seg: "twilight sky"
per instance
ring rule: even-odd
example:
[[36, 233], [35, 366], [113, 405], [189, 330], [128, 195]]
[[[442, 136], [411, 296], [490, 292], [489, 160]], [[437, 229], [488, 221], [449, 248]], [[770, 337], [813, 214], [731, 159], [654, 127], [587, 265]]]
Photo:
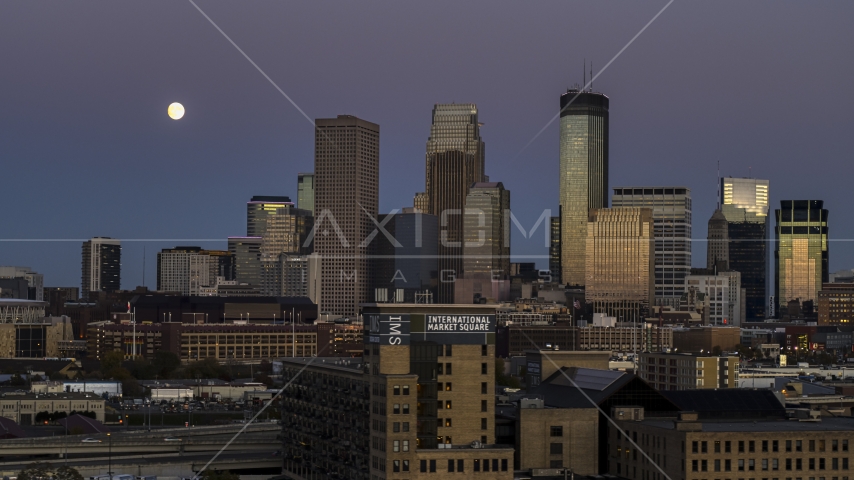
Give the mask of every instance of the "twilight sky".
[[[296, 195], [296, 172], [313, 171], [313, 131], [310, 123], [241, 56], [190, 3], [182, 0], [43, 2], [3, 0], [0, 4], [0, 217], [1, 239], [75, 239], [67, 242], [0, 241], [0, 265], [27, 265], [44, 274], [46, 286], [80, 286], [80, 240], [93, 236], [172, 240], [123, 243], [123, 288], [142, 284], [143, 247], [147, 250], [146, 285], [155, 287], [155, 253], [162, 248], [187, 244], [224, 249], [226, 236], [245, 234], [245, 202], [253, 195]], [[560, 93], [581, 80], [584, 58], [600, 69], [667, 3], [663, 0], [639, 2], [611, 1], [313, 2], [196, 0], [200, 7], [313, 119], [350, 113], [381, 125], [380, 211], [411, 205], [413, 193], [424, 189], [424, 154], [433, 103], [474, 102], [480, 109], [488, 175], [511, 190], [512, 212], [530, 228], [545, 208], [557, 212], [558, 132], [556, 122], [520, 155], [520, 151], [558, 110]], [[822, 199], [830, 212], [830, 236], [837, 240], [854, 238], [854, 210], [851, 206], [854, 95], [853, 2], [705, 1], [676, 0], [597, 80], [593, 88], [610, 96], [610, 185], [685, 185], [693, 192], [694, 238], [705, 239], [707, 221], [715, 206], [717, 161], [723, 175], [770, 178], [772, 209], [783, 199]], [[854, 244], [840, 240], [830, 244], [831, 271], [854, 267]], [[527, 242], [514, 230], [513, 254], [548, 255], [540, 235]], [[168, 119], [165, 108], [174, 100], [183, 103], [188, 113], [178, 122]], [[705, 242], [694, 244], [694, 265], [705, 264]], [[210, 243], [183, 239], [221, 239]]]

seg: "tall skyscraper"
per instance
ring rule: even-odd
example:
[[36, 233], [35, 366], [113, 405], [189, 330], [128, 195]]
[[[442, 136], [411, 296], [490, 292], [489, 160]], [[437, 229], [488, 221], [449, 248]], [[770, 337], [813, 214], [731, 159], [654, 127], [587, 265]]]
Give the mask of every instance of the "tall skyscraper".
[[121, 289], [121, 244], [120, 240], [107, 237], [96, 237], [82, 243], [82, 282], [81, 286], [82, 298], [88, 300], [90, 292], [113, 292]]
[[721, 210], [728, 223], [729, 251], [729, 269], [742, 273], [742, 287], [746, 289], [746, 321], [765, 319], [767, 300], [768, 258], [767, 241], [768, 243], [769, 184], [768, 180], [726, 177], [721, 179], [720, 198]]
[[612, 207], [635, 207], [652, 209], [654, 228], [655, 288], [655, 304], [677, 307], [684, 290], [684, 281], [691, 269], [692, 202], [689, 189], [684, 187], [619, 187], [614, 189], [612, 200]]
[[240, 283], [249, 285], [256, 288], [260, 288], [262, 281], [261, 255], [262, 243], [262, 237], [228, 237], [227, 241], [228, 247], [228, 251], [232, 256], [234, 260], [234, 280]]
[[829, 256], [828, 239], [828, 210], [823, 208], [823, 200], [783, 200], [781, 204], [781, 209], [775, 210], [776, 218], [776, 245], [775, 254], [776, 266], [775, 299], [780, 311], [785, 311], [790, 300], [799, 300], [802, 305], [806, 301], [818, 302], [818, 295], [823, 283], [827, 283], [829, 274], [828, 267]]
[[707, 238], [707, 269], [713, 269], [718, 265], [725, 269], [729, 269], [729, 246], [728, 223], [721, 210], [715, 210], [708, 223]]
[[648, 208], [624, 207], [595, 209], [590, 212], [586, 245], [586, 259], [585, 300], [593, 305], [594, 313], [605, 313], [627, 322], [643, 320], [654, 297], [654, 286], [653, 217], [652, 210]]
[[314, 187], [314, 173], [298, 173], [298, 184], [297, 207], [301, 209], [310, 211], [313, 216], [314, 214], [314, 200], [315, 196]]
[[381, 303], [434, 303], [438, 278], [437, 266], [438, 230], [438, 221], [435, 216], [421, 212], [414, 208], [404, 208], [401, 213], [380, 215], [380, 221], [386, 221], [386, 229], [396, 241], [396, 245], [383, 235], [379, 235], [373, 240], [377, 243], [376, 256], [374, 263], [374, 300]]
[[509, 220], [510, 200], [510, 191], [505, 189], [502, 182], [482, 182], [473, 184], [466, 198], [464, 213], [464, 241], [463, 248], [464, 256], [463, 277], [473, 277], [481, 274], [486, 278], [507, 278], [510, 274], [510, 226], [505, 220]]
[[560, 97], [560, 174], [561, 240], [562, 283], [572, 286], [585, 286], [585, 265], [588, 215], [592, 209], [608, 207], [608, 174], [609, 100], [604, 94], [569, 90]]
[[311, 253], [311, 247], [305, 245], [307, 237], [313, 225], [313, 218], [311, 212], [305, 209], [295, 208], [289, 197], [285, 196], [253, 196], [247, 204], [247, 237], [259, 237], [263, 238], [262, 254], [275, 257], [282, 253], [299, 253], [306, 254]]
[[317, 119], [315, 134], [315, 227], [313, 231], [314, 251], [321, 256], [321, 311], [356, 318], [361, 303], [368, 301], [371, 279], [369, 268], [373, 237], [369, 238], [374, 230], [378, 211], [379, 189], [379, 150], [380, 126], [347, 114], [333, 119]]
[[473, 104], [437, 104], [433, 108], [431, 130], [426, 149], [426, 194], [430, 213], [439, 217], [439, 234], [438, 257], [439, 279], [437, 303], [454, 303], [454, 287], [453, 280], [463, 274], [463, 212], [466, 197], [472, 185], [485, 180], [485, 147], [480, 135], [477, 106]]

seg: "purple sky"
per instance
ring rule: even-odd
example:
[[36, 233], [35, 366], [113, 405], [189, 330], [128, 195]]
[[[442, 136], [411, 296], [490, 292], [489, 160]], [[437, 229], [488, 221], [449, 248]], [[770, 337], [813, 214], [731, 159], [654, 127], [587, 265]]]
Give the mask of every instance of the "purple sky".
[[[227, 235], [245, 235], [245, 202], [253, 195], [296, 195], [296, 172], [313, 170], [313, 130], [308, 122], [186, 1], [113, 2], [88, 0], [79, 2], [4, 2], [0, 16], [0, 190], [2, 238], [81, 239], [97, 235], [121, 238], [223, 239], [216, 242], [125, 242], [122, 285], [128, 289], [142, 283], [142, 249], [148, 249], [146, 283], [154, 287], [155, 251], [182, 243], [224, 249]], [[557, 210], [558, 132], [554, 124], [518, 157], [519, 150], [556, 114], [560, 93], [581, 79], [584, 57], [600, 69], [665, 5], [666, 1], [412, 2], [237, 2], [198, 0], [199, 4], [312, 119], [350, 113], [381, 125], [381, 212], [412, 204], [413, 193], [424, 189], [424, 154], [433, 103], [475, 102], [480, 109], [488, 175], [511, 190], [513, 213], [530, 227], [544, 208]], [[723, 175], [770, 178], [773, 208], [783, 199], [823, 199], [830, 212], [831, 238], [853, 238], [851, 209], [853, 80], [854, 2], [676, 1], [601, 75], [593, 87], [611, 97], [611, 186], [633, 184], [686, 185], [694, 197], [694, 237], [705, 238], [707, 220], [715, 206], [717, 160]], [[0, 265], [28, 265], [45, 274], [46, 286], [80, 285], [80, 243], [76, 242], [0, 242]], [[835, 241], [831, 246], [831, 270], [854, 267], [854, 245]], [[513, 254], [545, 255], [541, 236], [527, 243], [515, 232]], [[165, 110], [172, 101], [182, 102], [188, 112], [182, 121], [170, 121]], [[705, 243], [694, 246], [694, 265], [705, 262]]]

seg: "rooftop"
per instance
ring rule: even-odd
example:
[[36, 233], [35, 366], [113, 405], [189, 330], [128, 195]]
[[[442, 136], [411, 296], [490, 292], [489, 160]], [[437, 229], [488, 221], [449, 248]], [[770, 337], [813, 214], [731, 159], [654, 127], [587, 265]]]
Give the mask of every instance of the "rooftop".
[[[821, 421], [764, 420], [722, 421], [701, 421], [701, 432], [753, 432], [757, 433], [772, 432], [850, 431], [854, 430], [854, 418], [830, 417], [822, 417]], [[677, 422], [673, 420], [662, 420], [645, 420], [637, 423], [663, 429], [674, 429]]]

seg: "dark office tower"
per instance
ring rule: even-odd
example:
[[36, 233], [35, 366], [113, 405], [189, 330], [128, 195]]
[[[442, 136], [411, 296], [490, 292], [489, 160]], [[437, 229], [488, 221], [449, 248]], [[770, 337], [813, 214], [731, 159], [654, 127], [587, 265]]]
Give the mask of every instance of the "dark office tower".
[[797, 300], [802, 304], [806, 301], [818, 302], [818, 293], [822, 288], [822, 284], [828, 282], [828, 210], [823, 209], [823, 201], [817, 200], [783, 201], [781, 203], [781, 209], [776, 211], [776, 242], [775, 257], [776, 263], [775, 300], [779, 311], [785, 311], [789, 301]]
[[654, 304], [678, 307], [685, 288], [685, 277], [691, 273], [692, 202], [689, 188], [681, 187], [668, 187], [618, 187], [613, 189], [612, 208], [629, 207], [651, 208], [654, 224], [655, 295]]
[[375, 279], [374, 284], [374, 300], [379, 303], [434, 303], [438, 276], [436, 252], [437, 250], [438, 222], [435, 216], [423, 213], [414, 208], [404, 208], [401, 213], [380, 215], [379, 222], [386, 221], [385, 228], [398, 244], [395, 244], [380, 233], [374, 240], [376, 246], [373, 267]]
[[315, 253], [321, 256], [321, 294], [320, 311], [355, 318], [359, 311], [360, 304], [368, 301], [371, 282], [370, 255], [378, 210], [379, 182], [379, 150], [380, 126], [347, 114], [333, 119], [317, 119], [315, 134], [315, 227], [312, 233]]
[[560, 242], [561, 236], [561, 232], [560, 213], [558, 216], [550, 217], [550, 235], [549, 258], [549, 266], [551, 281], [558, 284], [561, 282], [561, 246]]
[[559, 171], [561, 218], [561, 267], [562, 283], [571, 286], [585, 286], [585, 264], [588, 216], [591, 209], [608, 207], [608, 176], [609, 98], [603, 94], [569, 89], [560, 99], [560, 166]]
[[298, 186], [297, 207], [301, 209], [310, 211], [314, 215], [314, 173], [298, 173]]
[[473, 104], [436, 104], [433, 109], [431, 131], [426, 150], [426, 191], [429, 213], [437, 216], [439, 220], [438, 268], [440, 276], [436, 303], [454, 303], [454, 279], [463, 275], [463, 212], [466, 197], [473, 183], [485, 181], [485, 164], [484, 143], [480, 137], [477, 106]]
[[235, 281], [255, 287], [260, 289], [262, 273], [261, 262], [262, 237], [228, 237], [227, 241], [229, 254], [233, 257], [234, 267], [234, 273], [233, 277]]
[[728, 223], [729, 251], [729, 270], [741, 272], [742, 286], [746, 291], [746, 321], [760, 320], [765, 319], [768, 271], [768, 212], [769, 184], [768, 180], [726, 177], [721, 179], [721, 210]]
[[263, 253], [272, 256], [277, 256], [282, 253], [296, 253], [307, 254], [311, 253], [311, 247], [305, 245], [307, 237], [311, 230], [313, 223], [313, 217], [309, 210], [295, 208], [289, 197], [283, 196], [253, 196], [247, 204], [247, 237], [260, 237], [264, 240]]
[[717, 266], [723, 270], [728, 270], [729, 258], [729, 246], [728, 223], [726, 218], [720, 210], [716, 210], [708, 222], [707, 245], [707, 269], [713, 269]]
[[107, 237], [96, 237], [82, 243], [82, 282], [81, 286], [82, 298], [88, 300], [90, 292], [113, 292], [121, 289], [121, 244], [120, 240]]

